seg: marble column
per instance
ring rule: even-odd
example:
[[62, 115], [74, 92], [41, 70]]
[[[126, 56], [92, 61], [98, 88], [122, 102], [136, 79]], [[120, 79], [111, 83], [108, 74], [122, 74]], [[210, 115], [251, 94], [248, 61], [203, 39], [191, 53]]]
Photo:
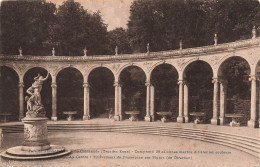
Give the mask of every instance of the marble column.
[[19, 82], [19, 86], [18, 84], [19, 90], [19, 120], [23, 119], [24, 117], [24, 89], [23, 91], [24, 86], [23, 82]]
[[118, 92], [119, 88], [118, 90], [119, 84], [120, 83], [116, 82], [114, 83], [115, 91], [115, 111], [114, 120], [116, 121], [120, 121], [119, 110], [119, 104], [118, 106], [119, 102], [118, 94], [119, 90]]
[[154, 91], [155, 93], [154, 86], [152, 85], [150, 85], [150, 109], [151, 121], [154, 121]]
[[178, 83], [179, 85], [179, 116], [177, 118], [177, 122], [182, 123], [184, 122], [183, 111], [183, 81], [181, 80], [180, 79]]
[[260, 79], [256, 80], [258, 81], [258, 86], [257, 84], [258, 88], [257, 86], [258, 94], [258, 128], [260, 128]]
[[87, 82], [83, 84], [84, 92], [84, 111], [83, 120], [88, 120], [90, 119], [89, 106], [89, 100], [90, 102], [89, 93], [89, 85]]
[[150, 112], [150, 82], [146, 82], [145, 85], [147, 89], [146, 94], [146, 112], [145, 121], [150, 122], [151, 121]]
[[187, 123], [189, 122], [188, 111], [188, 85], [186, 81], [184, 84], [184, 122]]
[[51, 86], [52, 88], [52, 115], [51, 120], [56, 121], [57, 121], [57, 84], [56, 82], [52, 82]]
[[256, 87], [256, 78], [255, 76], [251, 76], [249, 79], [250, 82], [251, 80], [251, 111], [250, 120], [248, 122], [248, 127], [252, 128], [256, 127], [256, 90], [257, 92]]
[[218, 93], [219, 95], [218, 88], [218, 78], [213, 78], [212, 84], [213, 83], [214, 83], [214, 87], [213, 102], [213, 118], [211, 120], [211, 124], [216, 125], [217, 125], [218, 121]]
[[226, 102], [227, 94], [226, 96], [227, 91], [226, 93], [227, 89], [227, 83], [225, 81], [221, 81], [220, 84], [220, 115], [219, 119], [220, 121], [220, 125], [224, 125], [225, 123], [225, 118], [226, 106]]
[[121, 122], [122, 118], [122, 87], [119, 83], [118, 88], [118, 109], [119, 119]]

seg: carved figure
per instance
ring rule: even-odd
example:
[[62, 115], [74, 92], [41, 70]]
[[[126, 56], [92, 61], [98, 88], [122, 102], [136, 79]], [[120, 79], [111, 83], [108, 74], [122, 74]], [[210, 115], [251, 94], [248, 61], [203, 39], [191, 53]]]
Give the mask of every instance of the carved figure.
[[19, 49], [18, 48], [19, 52], [19, 55], [22, 56], [22, 50], [21, 45]]
[[147, 47], [147, 53], [150, 53], [150, 44], [148, 42]]
[[115, 55], [118, 55], [118, 46], [116, 46], [115, 49]]
[[84, 56], [87, 56], [87, 51], [86, 46], [83, 51], [84, 52]]
[[38, 76], [34, 78], [35, 82], [33, 83], [31, 87], [28, 88], [26, 92], [27, 93], [31, 95], [30, 97], [26, 96], [25, 99], [25, 100], [27, 103], [27, 110], [28, 110], [26, 114], [27, 117], [44, 117], [45, 115], [45, 111], [43, 106], [41, 102], [41, 97], [40, 93], [42, 89], [43, 82], [48, 79], [49, 75], [49, 72], [45, 78], [39, 74], [38, 75]]
[[52, 56], [55, 56], [55, 49], [53, 47], [52, 52]]

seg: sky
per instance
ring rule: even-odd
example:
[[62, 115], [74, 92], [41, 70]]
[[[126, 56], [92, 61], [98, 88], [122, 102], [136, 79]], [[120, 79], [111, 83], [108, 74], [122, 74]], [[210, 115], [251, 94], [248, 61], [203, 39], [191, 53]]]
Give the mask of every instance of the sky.
[[[76, 0], [74, 1], [78, 2], [86, 9], [90, 12], [94, 12], [98, 10], [100, 11], [105, 24], [109, 25], [107, 26], [109, 31], [114, 29], [120, 27], [126, 28], [129, 19], [130, 11], [130, 7], [133, 0]], [[54, 3], [58, 6], [61, 5], [64, 0], [45, 0], [48, 2], [50, 1]]]

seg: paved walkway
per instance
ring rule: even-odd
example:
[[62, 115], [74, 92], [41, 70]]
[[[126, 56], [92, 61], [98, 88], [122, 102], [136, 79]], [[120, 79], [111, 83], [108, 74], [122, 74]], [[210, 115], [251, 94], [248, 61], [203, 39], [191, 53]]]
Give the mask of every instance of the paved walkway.
[[[227, 147], [208, 143], [199, 141], [180, 138], [175, 138], [163, 136], [155, 136], [139, 134], [106, 133], [102, 132], [62, 132], [53, 133], [49, 133], [49, 141], [53, 144], [62, 145], [73, 151], [69, 156], [55, 159], [36, 161], [19, 161], [0, 159], [0, 166], [3, 167], [82, 167], [156, 167], [206, 167], [258, 167], [260, 163], [259, 159], [240, 151]], [[4, 137], [4, 141], [2, 150], [21, 144], [23, 140], [23, 134], [6, 134]]]

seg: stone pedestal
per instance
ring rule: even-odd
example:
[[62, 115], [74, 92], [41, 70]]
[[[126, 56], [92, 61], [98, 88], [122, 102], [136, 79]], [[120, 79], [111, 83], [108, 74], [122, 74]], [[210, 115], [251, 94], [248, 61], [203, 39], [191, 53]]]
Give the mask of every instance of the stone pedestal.
[[182, 116], [178, 116], [177, 119], [178, 124], [179, 123], [183, 123], [184, 122], [184, 118]]
[[120, 116], [119, 115], [115, 115], [114, 118], [115, 121], [120, 121]]
[[90, 116], [88, 115], [84, 115], [83, 118], [83, 120], [90, 120]]
[[149, 116], [145, 116], [145, 119], [143, 119], [147, 122], [151, 122], [151, 117]]
[[57, 121], [57, 117], [51, 117], [52, 122], [53, 121]]
[[218, 119], [216, 119], [212, 118], [211, 120], [211, 124], [214, 125], [218, 125], [218, 121], [219, 123]]
[[10, 159], [23, 160], [47, 159], [61, 156], [69, 154], [70, 152], [69, 150], [65, 150], [65, 148], [61, 146], [55, 145], [50, 145], [50, 142], [48, 141], [47, 118], [31, 118], [25, 117], [25, 118], [21, 120], [24, 122], [24, 141], [21, 146], [12, 147], [1, 153], [1, 157]]
[[50, 144], [48, 141], [48, 140], [47, 120], [49, 120], [46, 118], [30, 118], [24, 117], [26, 118], [22, 119], [22, 122], [24, 122], [24, 141], [22, 145], [22, 150], [25, 151], [39, 151], [46, 150], [50, 148]]
[[249, 120], [247, 124], [249, 128], [255, 128], [257, 126], [257, 122], [254, 120]]

